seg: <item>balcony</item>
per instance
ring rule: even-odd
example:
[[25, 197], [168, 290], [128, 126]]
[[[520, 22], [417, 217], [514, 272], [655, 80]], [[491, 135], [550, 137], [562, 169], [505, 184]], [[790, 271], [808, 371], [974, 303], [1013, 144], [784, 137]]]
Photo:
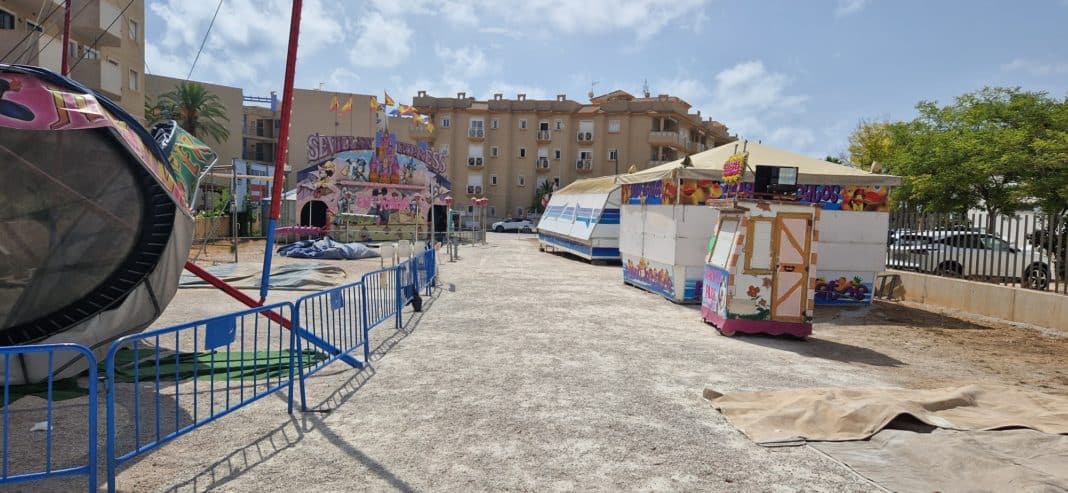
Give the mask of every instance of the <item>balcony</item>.
[[551, 131], [547, 130], [539, 130], [537, 134], [537, 142], [542, 143], [547, 143], [551, 142]]
[[82, 59], [70, 74], [73, 79], [102, 92], [109, 98], [115, 101], [120, 101], [122, 93], [122, 73], [119, 65], [102, 59]]
[[469, 157], [468, 162], [468, 167], [475, 168], [479, 168], [484, 165], [484, 161], [483, 157]]
[[580, 143], [588, 143], [592, 142], [593, 138], [593, 132], [585, 132], [581, 131], [577, 133], [577, 141]]
[[578, 159], [576, 162], [576, 167], [577, 171], [582, 172], [588, 172], [592, 170], [592, 159]]
[[546, 156], [538, 156], [536, 164], [536, 169], [540, 171], [549, 170], [550, 168], [549, 158]]
[[[33, 36], [22, 44], [18, 44], [27, 33], [20, 30], [0, 30], [0, 52], [6, 53], [16, 48], [5, 63], [32, 65], [47, 68], [56, 72], [60, 71], [62, 60], [62, 42], [46, 34], [40, 33]], [[39, 1], [34, 8], [41, 6]]]
[[467, 195], [481, 195], [483, 192], [483, 187], [480, 185], [467, 185]]
[[120, 47], [122, 42], [122, 25], [126, 21], [122, 19], [116, 20], [122, 9], [113, 3], [114, 0], [72, 0], [72, 12], [80, 12], [77, 16], [72, 17], [71, 29], [72, 37], [80, 39], [96, 40], [99, 36], [96, 47]]
[[682, 150], [685, 150], [687, 146], [678, 133], [674, 131], [651, 131], [649, 135], [649, 144], [657, 146], [668, 146]]
[[470, 128], [468, 132], [468, 137], [472, 140], [477, 141], [481, 141], [485, 139], [485, 132], [483, 128]]
[[21, 12], [31, 12], [33, 15], [27, 18], [32, 21], [40, 18], [43, 24], [45, 19], [53, 9], [58, 9], [47, 22], [61, 28], [63, 23], [63, 12], [64, 0], [47, 0], [43, 2], [40, 0], [5, 0], [4, 4], [5, 10], [9, 9]]

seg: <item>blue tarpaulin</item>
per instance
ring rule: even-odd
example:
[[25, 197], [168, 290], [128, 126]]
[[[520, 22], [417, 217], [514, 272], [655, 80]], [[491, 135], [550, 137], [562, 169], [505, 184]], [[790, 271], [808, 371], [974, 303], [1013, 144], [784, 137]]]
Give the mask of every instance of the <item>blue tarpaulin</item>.
[[303, 240], [280, 247], [276, 252], [280, 255], [295, 258], [336, 259], [358, 259], [378, 257], [378, 252], [360, 243], [343, 243], [337, 242], [328, 237], [318, 240]]

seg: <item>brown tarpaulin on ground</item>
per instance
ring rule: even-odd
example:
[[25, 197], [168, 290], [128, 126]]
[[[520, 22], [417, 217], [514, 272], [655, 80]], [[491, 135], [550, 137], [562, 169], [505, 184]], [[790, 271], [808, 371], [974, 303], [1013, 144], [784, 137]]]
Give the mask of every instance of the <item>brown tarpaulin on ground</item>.
[[937, 429], [929, 434], [886, 428], [865, 441], [811, 443], [811, 446], [829, 455], [861, 475], [889, 490], [899, 492], [914, 492], [1047, 491], [1068, 491], [1068, 436], [1046, 434], [1031, 430], [973, 431], [967, 432]]
[[811, 441], [834, 441], [861, 440], [872, 436], [897, 417], [907, 415], [935, 427], [958, 430], [987, 430], [1022, 427], [1054, 434], [1068, 434], [1068, 397], [1047, 395], [998, 386], [971, 385], [966, 387], [923, 390], [897, 389], [809, 389], [735, 393], [724, 395], [706, 388], [705, 397], [736, 427], [756, 443], [764, 445], [783, 445]]

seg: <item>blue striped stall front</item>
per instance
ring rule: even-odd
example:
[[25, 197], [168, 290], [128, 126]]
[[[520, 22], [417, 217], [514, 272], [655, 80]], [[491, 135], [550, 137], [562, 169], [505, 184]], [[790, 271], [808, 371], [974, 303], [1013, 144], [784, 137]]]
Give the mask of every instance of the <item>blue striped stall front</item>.
[[616, 260], [620, 259], [620, 254], [618, 248], [606, 247], [593, 247], [568, 238], [539, 231], [539, 241], [592, 260]]

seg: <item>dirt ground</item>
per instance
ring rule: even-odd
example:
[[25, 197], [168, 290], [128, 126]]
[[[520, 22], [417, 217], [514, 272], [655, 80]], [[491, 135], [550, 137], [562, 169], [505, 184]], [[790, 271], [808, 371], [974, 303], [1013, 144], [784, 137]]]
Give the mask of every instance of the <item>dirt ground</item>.
[[[272, 396], [138, 458], [119, 470], [118, 483], [121, 491], [485, 491], [490, 490], [619, 491], [872, 491], [875, 486], [810, 448], [767, 449], [755, 445], [735, 430], [700, 396], [706, 387], [722, 391], [829, 386], [872, 387], [935, 387], [990, 381], [1063, 394], [1068, 391], [1063, 355], [1068, 353], [1068, 334], [1027, 329], [904, 304], [878, 302], [870, 308], [819, 308], [814, 335], [805, 341], [753, 336], [724, 337], [700, 320], [697, 307], [675, 305], [656, 295], [623, 285], [618, 266], [591, 265], [562, 255], [540, 253], [528, 235], [491, 235], [488, 246], [463, 246], [459, 262], [441, 261], [442, 288], [420, 314], [406, 313], [402, 330], [387, 322], [372, 332], [372, 365], [359, 372], [336, 363], [308, 381], [307, 395], [314, 411], [287, 415], [283, 392]], [[182, 289], [156, 326], [163, 326], [236, 310], [238, 306], [214, 290]], [[69, 481], [23, 488], [28, 491], [76, 489], [85, 482]], [[64, 414], [85, 413], [83, 399], [65, 402]], [[377, 267], [378, 261], [347, 264], [353, 273]], [[276, 292], [271, 300], [290, 300], [307, 293]], [[85, 429], [60, 429], [73, 444]]]

